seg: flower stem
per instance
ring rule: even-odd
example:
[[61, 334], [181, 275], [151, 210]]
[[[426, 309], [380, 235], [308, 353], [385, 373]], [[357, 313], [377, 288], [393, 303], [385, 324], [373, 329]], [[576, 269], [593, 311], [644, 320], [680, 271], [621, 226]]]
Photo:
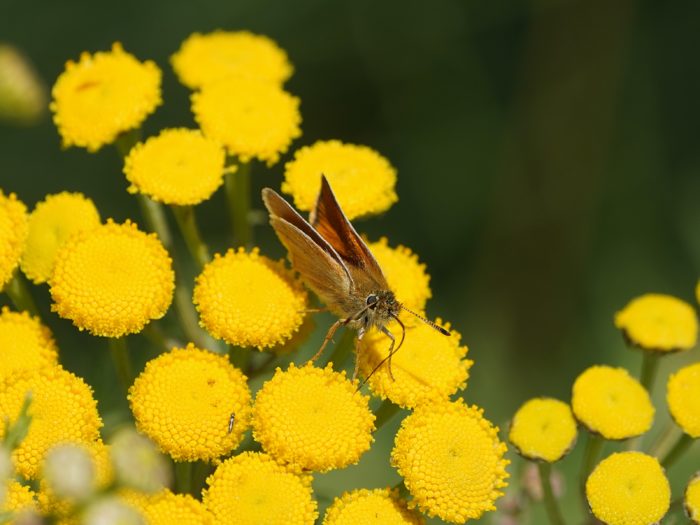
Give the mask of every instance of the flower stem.
[[664, 449], [666, 444], [679, 430], [677, 426], [673, 421], [669, 421], [667, 425], [657, 436], [653, 443], [648, 450], [648, 454], [654, 456], [659, 456], [662, 449]]
[[128, 391], [132, 383], [133, 378], [131, 361], [129, 355], [125, 337], [121, 337], [117, 338], [108, 338], [110, 352], [116, 369], [117, 375], [125, 390]]
[[191, 494], [193, 481], [193, 463], [188, 461], [183, 461], [181, 462], [175, 462], [175, 479], [177, 492], [181, 494]]
[[385, 424], [389, 421], [400, 411], [400, 407], [389, 400], [385, 399], [378, 408], [374, 411], [375, 419], [375, 425], [376, 429], [379, 429]]
[[657, 372], [660, 359], [660, 356], [655, 352], [644, 351], [640, 377], [640, 382], [651, 396], [654, 381]]
[[20, 270], [16, 270], [11, 279], [6, 285], [3, 291], [7, 294], [14, 305], [19, 310], [26, 311], [33, 316], [39, 317], [39, 312], [25, 280], [19, 271]]
[[143, 215], [149, 229], [157, 234], [164, 247], [171, 253], [173, 246], [172, 238], [165, 213], [161, 204], [152, 200], [139, 192], [137, 199]]
[[251, 163], [246, 163], [238, 162], [236, 171], [225, 173], [225, 186], [230, 218], [234, 241], [234, 245], [239, 246], [248, 247], [252, 242], [252, 228], [249, 219], [249, 215], [251, 207]]
[[200, 234], [196, 221], [194, 207], [190, 206], [171, 206], [179, 227], [182, 233], [188, 249], [198, 265], [200, 270], [211, 260], [209, 251]]
[[232, 345], [229, 345], [228, 351], [229, 359], [231, 363], [242, 371], [246, 371], [248, 367], [248, 363], [251, 355], [251, 348], [247, 347], [240, 347]]
[[683, 433], [676, 442], [661, 460], [661, 465], [667, 469], [694, 443], [694, 439], [686, 433]]
[[554, 495], [551, 483], [551, 464], [547, 462], [538, 462], [538, 466], [540, 481], [543, 490], [544, 502], [551, 525], [564, 525], [564, 521], [557, 500]]
[[585, 487], [587, 479], [594, 467], [603, 448], [604, 440], [602, 436], [589, 432], [588, 436], [579, 478], [580, 486], [584, 500], [584, 507], [586, 502], [585, 491]]

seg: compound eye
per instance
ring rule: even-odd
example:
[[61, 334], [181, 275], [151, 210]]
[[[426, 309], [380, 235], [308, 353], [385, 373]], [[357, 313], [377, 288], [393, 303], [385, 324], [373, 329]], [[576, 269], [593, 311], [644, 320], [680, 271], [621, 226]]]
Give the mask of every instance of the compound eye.
[[368, 306], [372, 306], [376, 304], [378, 301], [378, 297], [374, 294], [372, 294], [367, 297], [366, 302]]

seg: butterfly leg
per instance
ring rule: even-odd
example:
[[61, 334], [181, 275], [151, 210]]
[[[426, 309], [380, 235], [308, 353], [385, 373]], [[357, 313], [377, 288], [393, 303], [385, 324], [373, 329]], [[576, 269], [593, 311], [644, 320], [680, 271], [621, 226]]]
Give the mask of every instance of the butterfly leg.
[[327, 312], [330, 310], [329, 309], [325, 307], [323, 308], [310, 308], [299, 311], [302, 313], [309, 314], [321, 313], [323, 312]]
[[391, 365], [392, 360], [391, 359], [394, 353], [399, 349], [395, 347], [396, 340], [392, 333], [383, 325], [380, 330], [391, 340], [390, 348], [389, 349], [388, 356], [384, 359], [387, 363], [389, 375], [392, 381], [395, 381], [392, 370]]
[[330, 327], [320, 348], [318, 351], [311, 359], [312, 362], [318, 359], [333, 336], [339, 327], [346, 324], [348, 320], [344, 319], [339, 319]]

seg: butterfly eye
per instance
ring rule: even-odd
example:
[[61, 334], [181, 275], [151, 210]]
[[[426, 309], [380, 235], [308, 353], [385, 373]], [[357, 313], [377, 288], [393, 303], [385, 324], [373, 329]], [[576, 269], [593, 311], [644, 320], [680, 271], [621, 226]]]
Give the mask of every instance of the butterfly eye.
[[378, 301], [378, 297], [374, 294], [372, 294], [367, 297], [366, 302], [368, 306], [372, 306], [376, 304]]

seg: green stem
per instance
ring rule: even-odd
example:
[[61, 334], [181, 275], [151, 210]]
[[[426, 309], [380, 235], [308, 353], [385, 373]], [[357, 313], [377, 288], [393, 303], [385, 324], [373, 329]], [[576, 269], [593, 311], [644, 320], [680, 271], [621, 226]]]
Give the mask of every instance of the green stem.
[[564, 521], [556, 498], [552, 489], [551, 480], [551, 464], [547, 462], [539, 462], [538, 465], [540, 481], [543, 490], [544, 502], [545, 506], [551, 525], [564, 525]]
[[142, 133], [140, 128], [123, 132], [115, 140], [114, 144], [118, 152], [122, 158], [126, 157], [134, 145], [139, 142], [142, 136]]
[[183, 461], [185, 462], [175, 462], [174, 466], [176, 487], [179, 494], [192, 494], [193, 476], [193, 462]]
[[587, 479], [594, 467], [602, 450], [604, 444], [604, 440], [602, 436], [589, 432], [580, 473], [579, 481], [582, 493], [585, 501], [585, 487]]
[[356, 334], [354, 330], [345, 329], [340, 340], [333, 350], [329, 355], [328, 359], [323, 362], [323, 366], [325, 366], [329, 363], [333, 363], [335, 369], [338, 370], [342, 368], [345, 362], [352, 353], [354, 351]]
[[194, 207], [190, 206], [171, 206], [179, 227], [189, 251], [201, 270], [211, 259], [209, 251], [200, 234], [196, 221]]
[[694, 439], [686, 433], [683, 433], [672, 447], [661, 460], [661, 465], [667, 469], [681, 457], [690, 446], [694, 443]]
[[14, 305], [19, 310], [26, 311], [33, 316], [39, 317], [39, 312], [25, 280], [19, 270], [16, 270], [11, 279], [6, 285], [3, 291], [7, 294]]
[[251, 367], [250, 364], [245, 372], [248, 378], [252, 379], [261, 375], [269, 371], [276, 366], [279, 356], [271, 352], [262, 359], [257, 366]]
[[661, 451], [665, 446], [672, 436], [678, 432], [679, 430], [677, 426], [673, 421], [669, 421], [665, 429], [659, 433], [651, 446], [649, 447], [648, 454], [654, 456], [659, 456]]
[[128, 391], [132, 383], [133, 378], [131, 361], [129, 355], [125, 337], [118, 338], [108, 338], [110, 352], [114, 363], [117, 375], [125, 390]]
[[376, 429], [379, 429], [394, 417], [400, 410], [399, 406], [386, 399], [381, 404], [374, 413], [375, 417], [375, 425]]
[[139, 192], [136, 197], [147, 225], [149, 229], [157, 234], [161, 242], [168, 252], [172, 253], [173, 245], [172, 237], [165, 213], [162, 205]]
[[233, 365], [243, 371], [247, 370], [248, 364], [251, 354], [251, 348], [245, 347], [241, 347], [230, 345], [228, 351], [229, 359]]
[[252, 228], [249, 219], [249, 215], [251, 208], [251, 164], [238, 162], [236, 171], [225, 173], [225, 186], [230, 218], [234, 241], [234, 245], [239, 246], [248, 247], [252, 242]]
[[153, 346], [157, 347], [157, 352], [166, 352], [171, 349], [172, 345], [170, 345], [166, 336], [157, 321], [152, 321], [144, 327], [141, 333]]
[[640, 382], [651, 396], [654, 380], [657, 374], [660, 356], [655, 352], [644, 351], [640, 377]]

